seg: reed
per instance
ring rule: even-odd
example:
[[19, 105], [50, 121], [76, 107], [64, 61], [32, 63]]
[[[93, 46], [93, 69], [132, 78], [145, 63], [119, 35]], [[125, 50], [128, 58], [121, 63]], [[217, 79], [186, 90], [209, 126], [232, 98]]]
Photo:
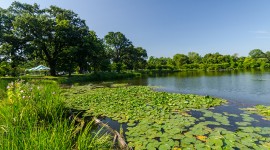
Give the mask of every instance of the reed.
[[106, 149], [107, 147], [111, 147], [109, 140], [109, 135], [105, 134], [101, 134], [92, 130], [94, 124], [90, 121], [85, 127], [81, 129], [75, 135], [74, 131], [78, 129], [78, 126], [74, 120], [69, 120], [66, 116], [66, 111], [64, 105], [64, 99], [61, 95], [60, 89], [56, 82], [52, 81], [33, 81], [26, 83], [21, 81], [10, 82], [7, 87], [7, 96], [4, 100], [0, 101], [0, 149], [10, 150], [11, 149], [83, 149]]

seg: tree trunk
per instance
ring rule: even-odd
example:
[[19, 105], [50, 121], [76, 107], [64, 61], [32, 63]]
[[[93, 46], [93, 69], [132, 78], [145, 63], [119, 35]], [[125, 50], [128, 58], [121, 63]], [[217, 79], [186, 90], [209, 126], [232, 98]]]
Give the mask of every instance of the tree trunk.
[[78, 64], [79, 68], [79, 74], [83, 74], [85, 70], [84, 64], [80, 63]]
[[72, 71], [71, 67], [69, 67], [68, 74], [69, 77], [71, 77]]
[[12, 77], [16, 77], [17, 75], [17, 69], [15, 65], [11, 65], [11, 75]]
[[52, 76], [56, 76], [56, 61], [55, 60], [51, 60], [49, 63], [50, 71], [50, 75]]
[[116, 65], [117, 73], [120, 73], [122, 65], [121, 63], [117, 63]]
[[42, 43], [42, 47], [41, 48], [45, 55], [47, 59], [46, 60], [50, 68], [50, 75], [52, 76], [56, 76], [56, 59], [54, 59], [58, 57], [56, 57], [57, 55], [57, 51], [55, 48], [54, 55], [51, 56], [48, 50], [46, 45], [44, 44], [46, 43]]
[[85, 70], [83, 67], [79, 67], [80, 69], [79, 70], [79, 74], [84, 74]]

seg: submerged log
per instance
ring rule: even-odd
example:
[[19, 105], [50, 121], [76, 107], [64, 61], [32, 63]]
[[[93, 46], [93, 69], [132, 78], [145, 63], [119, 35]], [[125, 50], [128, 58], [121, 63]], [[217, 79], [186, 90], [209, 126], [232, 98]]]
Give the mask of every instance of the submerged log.
[[[113, 142], [114, 144], [117, 139], [120, 148], [126, 150], [132, 150], [132, 148], [128, 146], [125, 140], [121, 134], [115, 130], [113, 129], [108, 125], [102, 122], [102, 121], [95, 117], [94, 117], [92, 118], [95, 123], [96, 124], [107, 129], [110, 133], [114, 135], [114, 137]], [[72, 121], [73, 118], [77, 123], [78, 121], [79, 125], [75, 130], [73, 133], [75, 135], [79, 133], [84, 127], [86, 124], [84, 120], [79, 117], [74, 116], [74, 114], [73, 114], [69, 117]]]
[[128, 147], [128, 146], [124, 139], [118, 132], [114, 130], [108, 125], [104, 123], [95, 117], [92, 119], [96, 122], [95, 123], [105, 128], [113, 134], [114, 134], [118, 141], [118, 143], [121, 149], [130, 150], [132, 150], [132, 148]]
[[79, 122], [81, 124], [73, 131], [73, 135], [75, 135], [79, 133], [84, 127], [85, 125], [85, 121], [82, 119], [80, 119], [76, 117], [75, 118], [74, 117], [75, 121]]

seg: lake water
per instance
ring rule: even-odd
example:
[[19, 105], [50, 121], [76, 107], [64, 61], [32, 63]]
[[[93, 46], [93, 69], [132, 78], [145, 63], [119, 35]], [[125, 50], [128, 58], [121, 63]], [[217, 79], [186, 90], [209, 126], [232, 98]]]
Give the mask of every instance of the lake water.
[[161, 90], [170, 92], [181, 93], [187, 93], [203, 95], [208, 95], [223, 98], [227, 100], [232, 104], [245, 107], [254, 105], [259, 104], [270, 105], [270, 71], [227, 71], [225, 72], [181, 72], [166, 74], [160, 74], [153, 77], [147, 77], [142, 79], [128, 80], [121, 82], [127, 82], [131, 84], [138, 85], [160, 86]]
[[[181, 72], [165, 74], [159, 74], [143, 78], [127, 80], [120, 81], [120, 83], [128, 83], [132, 85], [140, 85], [157, 86], [162, 87], [158, 90], [162, 91], [178, 93], [186, 93], [190, 94], [207, 95], [218, 97], [228, 100], [229, 103], [226, 105], [218, 106], [210, 110], [210, 111], [223, 114], [225, 112], [238, 115], [246, 112], [238, 108], [244, 108], [251, 107], [258, 104], [270, 105], [270, 71], [241, 71], [207, 72], [196, 72]], [[256, 127], [270, 127], [270, 121], [265, 120], [259, 115], [254, 114], [250, 116], [257, 120], [257, 121], [251, 123], [251, 126]], [[231, 126], [223, 126], [225, 125], [218, 126], [228, 130], [233, 131], [237, 130], [239, 126], [235, 124], [242, 119], [230, 117], [229, 119]], [[114, 121], [106, 117], [103, 121], [108, 123], [110, 125], [115, 129], [119, 131], [120, 127], [117, 121]], [[196, 111], [191, 111], [188, 113], [197, 118], [201, 117], [201, 114]], [[125, 132], [127, 131], [125, 123], [123, 127]], [[212, 121], [213, 119], [206, 119], [206, 121]]]

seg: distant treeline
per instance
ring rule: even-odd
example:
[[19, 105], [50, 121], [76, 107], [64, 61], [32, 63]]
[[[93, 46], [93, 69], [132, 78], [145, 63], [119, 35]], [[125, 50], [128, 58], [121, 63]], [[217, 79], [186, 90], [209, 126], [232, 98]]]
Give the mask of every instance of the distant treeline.
[[172, 58], [168, 57], [164, 57], [156, 58], [152, 56], [149, 59], [147, 65], [147, 69], [168, 70], [219, 70], [240, 69], [263, 68], [270, 68], [270, 51], [268, 51], [264, 53], [262, 50], [258, 49], [254, 49], [249, 52], [249, 56], [247, 57], [240, 57], [236, 54], [232, 55], [223, 55], [219, 53], [209, 53], [201, 57], [198, 53], [194, 52], [189, 52], [188, 55], [182, 54], [175, 54]]

